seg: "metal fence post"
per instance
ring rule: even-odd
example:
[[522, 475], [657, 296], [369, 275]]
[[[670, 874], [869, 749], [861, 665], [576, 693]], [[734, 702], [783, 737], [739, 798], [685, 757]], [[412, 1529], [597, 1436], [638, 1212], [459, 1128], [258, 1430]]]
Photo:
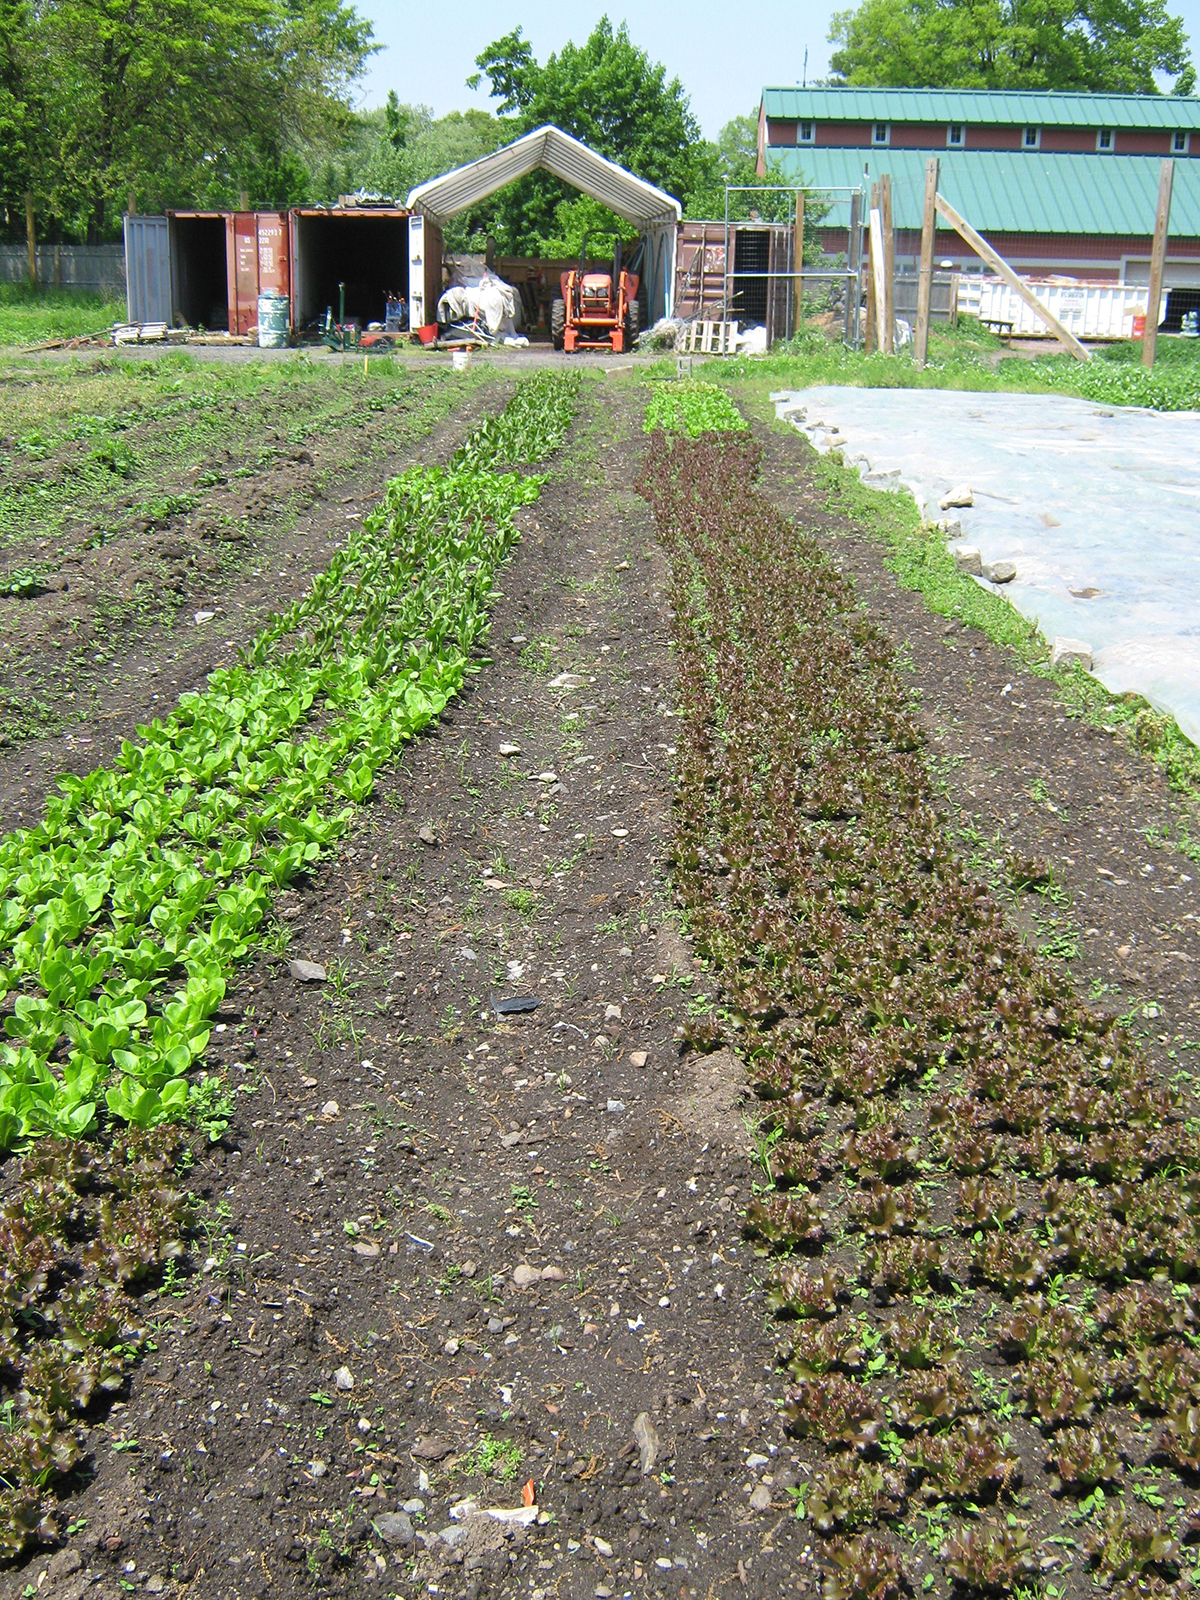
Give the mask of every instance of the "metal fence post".
[[848, 234], [847, 265], [843, 342], [857, 350], [860, 336], [858, 310], [861, 299], [861, 251], [860, 228], [861, 192], [855, 192], [850, 198], [850, 217]]

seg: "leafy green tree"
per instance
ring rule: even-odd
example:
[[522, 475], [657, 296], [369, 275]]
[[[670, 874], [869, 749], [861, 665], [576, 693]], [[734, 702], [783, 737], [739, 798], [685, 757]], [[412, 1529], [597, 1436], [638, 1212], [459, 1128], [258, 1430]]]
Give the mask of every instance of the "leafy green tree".
[[1156, 73], [1172, 75], [1176, 94], [1192, 94], [1196, 78], [1182, 21], [1168, 12], [1165, 0], [864, 0], [858, 8], [833, 14], [829, 38], [838, 47], [829, 58], [836, 80], [844, 84], [1157, 93]]
[[632, 43], [625, 24], [615, 31], [605, 15], [582, 47], [570, 43], [540, 66], [518, 28], [486, 48], [476, 61], [503, 113], [518, 117], [520, 133], [545, 124], [554, 124], [668, 193], [681, 194], [692, 182], [694, 151], [701, 135], [679, 78], [667, 81], [665, 69]]
[[383, 126], [363, 169], [362, 182], [367, 188], [403, 201], [412, 187], [492, 151], [513, 136], [505, 124], [487, 112], [475, 109], [434, 119], [427, 106], [399, 104], [393, 91], [383, 111]]
[[[512, 117], [510, 138], [551, 123], [670, 194], [684, 198], [701, 175], [703, 148], [699, 129], [680, 80], [667, 78], [665, 68], [632, 43], [625, 25], [615, 30], [605, 15], [582, 46], [571, 43], [539, 65], [519, 27], [487, 47], [476, 60], [481, 72], [468, 82], [474, 88], [486, 75], [502, 116]], [[496, 195], [471, 218], [475, 226], [493, 231], [502, 250], [513, 253], [543, 253], [541, 241], [561, 242], [566, 238], [558, 207], [574, 204], [578, 192], [548, 174], [536, 173]], [[628, 226], [613, 218], [608, 232]]]
[[[757, 112], [733, 119], [723, 127], [716, 141], [703, 147], [702, 178], [687, 199], [685, 217], [720, 221], [725, 217], [726, 184], [730, 185], [729, 216], [731, 221], [793, 222], [796, 208], [795, 186], [802, 183], [804, 178], [770, 171], [760, 177], [757, 172]], [[819, 226], [829, 207], [812, 194], [805, 199], [803, 259], [810, 265], [817, 266], [825, 256]]]
[[387, 107], [378, 107], [364, 112], [357, 112], [316, 140], [307, 142], [303, 146], [303, 160], [307, 173], [306, 200], [310, 202], [333, 203], [342, 195], [373, 187], [366, 179], [367, 169], [375, 159], [381, 142], [388, 138]]
[[555, 226], [549, 233], [539, 236], [536, 253], [548, 259], [578, 259], [586, 237], [589, 260], [606, 260], [612, 257], [615, 237], [621, 239], [626, 261], [637, 236], [636, 227], [618, 217], [601, 203], [586, 195], [575, 192], [573, 198], [559, 200], [555, 210]]
[[24, 223], [25, 194], [33, 188], [39, 141], [39, 129], [42, 121], [29, 78], [31, 13], [27, 0], [0, 0], [0, 205], [8, 215], [10, 227]]
[[372, 48], [370, 28], [344, 0], [31, 0], [30, 60], [46, 123], [38, 186], [45, 204], [66, 230], [101, 239], [112, 232], [131, 191], [145, 209], [201, 199], [227, 204], [248, 188], [252, 204], [285, 203], [301, 196], [307, 178], [300, 157], [305, 141], [328, 140], [352, 120], [349, 92]]
[[747, 220], [753, 215], [769, 221], [786, 219], [794, 210], [794, 200], [790, 195], [774, 194], [766, 187], [776, 181], [771, 174], [759, 178], [756, 171], [758, 116], [754, 113], [733, 119], [722, 128], [716, 141], [703, 144], [697, 155], [698, 177], [686, 200], [685, 216], [719, 220], [725, 216], [725, 186], [730, 185], [743, 192], [746, 186], [756, 186], [760, 193], [735, 192], [730, 194], [730, 217], [735, 220]]

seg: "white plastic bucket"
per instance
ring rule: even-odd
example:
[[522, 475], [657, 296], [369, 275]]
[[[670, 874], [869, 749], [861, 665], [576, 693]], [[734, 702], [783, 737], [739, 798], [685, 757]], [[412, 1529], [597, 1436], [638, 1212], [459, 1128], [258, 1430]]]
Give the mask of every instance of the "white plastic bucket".
[[262, 348], [282, 348], [287, 346], [289, 334], [289, 303], [285, 296], [269, 293], [257, 297], [258, 345]]
[[456, 371], [465, 371], [471, 366], [471, 350], [456, 350], [451, 352], [452, 368]]

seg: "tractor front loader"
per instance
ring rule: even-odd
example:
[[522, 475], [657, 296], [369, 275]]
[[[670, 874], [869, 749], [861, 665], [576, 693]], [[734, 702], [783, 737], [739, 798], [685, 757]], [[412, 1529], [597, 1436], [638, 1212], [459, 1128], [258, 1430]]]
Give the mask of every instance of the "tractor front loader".
[[562, 273], [560, 283], [561, 295], [551, 303], [551, 332], [554, 348], [570, 353], [583, 349], [603, 349], [618, 353], [633, 349], [639, 333], [638, 276], [622, 270], [620, 238], [615, 239], [613, 272], [587, 270], [587, 238], [585, 234], [578, 267]]

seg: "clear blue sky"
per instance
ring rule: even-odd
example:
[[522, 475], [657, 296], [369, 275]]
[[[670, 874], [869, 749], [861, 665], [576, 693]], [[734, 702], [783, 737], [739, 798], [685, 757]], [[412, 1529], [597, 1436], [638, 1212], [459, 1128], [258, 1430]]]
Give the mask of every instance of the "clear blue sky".
[[[800, 82], [806, 45], [809, 51], [809, 80], [827, 71], [829, 3], [797, 4], [795, 0], [754, 0], [730, 7], [702, 0], [686, 3], [643, 0], [628, 18], [631, 40], [682, 81], [705, 134], [713, 137], [730, 118], [756, 109], [763, 83]], [[402, 102], [429, 104], [437, 115], [474, 105], [492, 109], [484, 87], [474, 96], [464, 84], [484, 46], [520, 24], [540, 61], [570, 40], [582, 43], [606, 7], [577, 7], [568, 0], [508, 0], [482, 7], [399, 4], [389, 0], [356, 0], [357, 9], [372, 22], [377, 42], [385, 46], [369, 65], [362, 93], [363, 106], [379, 105], [393, 87]], [[616, 5], [607, 11], [615, 27], [626, 16]]]
[[[827, 72], [829, 47], [826, 40], [830, 13], [853, 1], [743, 0], [742, 4], [714, 4], [712, 0], [643, 0], [628, 19], [632, 40], [682, 81], [704, 133], [712, 138], [731, 117], [756, 109], [762, 86], [800, 83], [807, 49], [809, 82]], [[477, 54], [490, 42], [520, 24], [540, 61], [568, 41], [582, 42], [606, 8], [582, 9], [565, 0], [508, 0], [486, 7], [399, 4], [392, 0], [357, 0], [358, 10], [372, 21], [377, 41], [384, 46], [369, 66], [360, 97], [365, 108], [381, 104], [392, 87], [402, 102], [429, 104], [436, 115], [471, 106], [491, 107], [484, 90], [473, 94], [464, 86]], [[1200, 0], [1174, 0], [1169, 9], [1182, 16], [1193, 39], [1200, 33]], [[615, 26], [627, 15], [615, 5], [607, 11]]]

